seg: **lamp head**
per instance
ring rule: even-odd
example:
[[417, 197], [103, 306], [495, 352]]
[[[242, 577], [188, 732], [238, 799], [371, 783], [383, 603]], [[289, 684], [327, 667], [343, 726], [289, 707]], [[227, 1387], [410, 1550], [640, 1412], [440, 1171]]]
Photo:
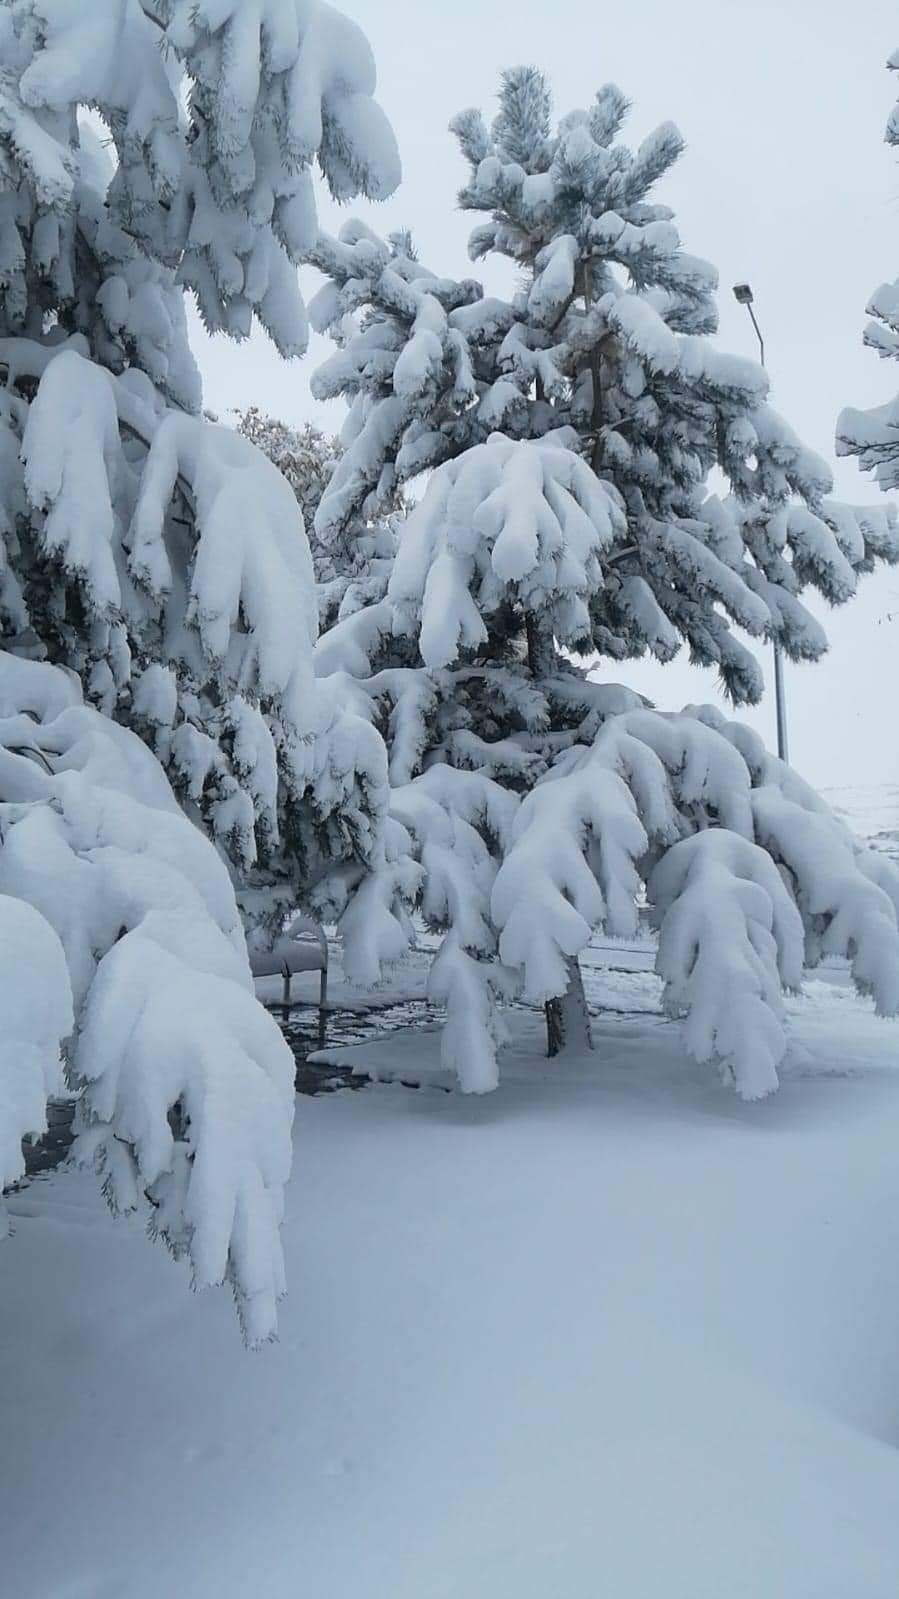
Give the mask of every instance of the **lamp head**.
[[753, 294], [750, 285], [744, 282], [734, 285], [733, 290], [734, 295], [738, 303], [742, 305], [751, 305], [753, 302]]

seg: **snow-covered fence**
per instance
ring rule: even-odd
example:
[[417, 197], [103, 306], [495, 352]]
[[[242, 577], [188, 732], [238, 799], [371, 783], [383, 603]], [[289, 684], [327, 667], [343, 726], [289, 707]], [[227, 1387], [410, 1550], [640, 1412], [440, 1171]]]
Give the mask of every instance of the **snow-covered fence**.
[[319, 1009], [323, 1014], [327, 1003], [329, 952], [327, 936], [319, 923], [306, 916], [297, 916], [271, 950], [250, 955], [252, 977], [280, 976], [283, 980], [282, 1005], [287, 1012], [291, 1004], [292, 977], [301, 972], [320, 971]]

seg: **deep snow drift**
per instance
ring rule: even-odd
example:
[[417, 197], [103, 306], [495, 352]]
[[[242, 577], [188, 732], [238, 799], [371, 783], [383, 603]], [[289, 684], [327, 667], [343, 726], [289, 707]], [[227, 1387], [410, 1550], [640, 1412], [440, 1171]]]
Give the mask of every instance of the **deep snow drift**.
[[[192, 1299], [160, 1252], [108, 1217], [91, 1179], [61, 1172], [12, 1196], [14, 1234], [4, 1247], [0, 1419], [7, 1457], [0, 1513], [4, 1592], [25, 1599], [249, 1599], [723, 1599], [895, 1599], [899, 1489], [899, 1039], [834, 973], [791, 1005], [791, 1045], [776, 1098], [747, 1106], [684, 1056], [677, 1026], [658, 1015], [659, 984], [652, 974], [591, 972], [588, 994], [625, 1012], [596, 1022], [596, 1053], [560, 1066], [541, 1057], [539, 1017], [517, 1011], [498, 1093], [483, 1099], [390, 1085], [299, 1101], [284, 1240], [291, 1286], [277, 1346], [246, 1356], [224, 1295]], [[439, 1035], [421, 1031], [376, 1045], [382, 1069], [408, 1077], [439, 1066]]]

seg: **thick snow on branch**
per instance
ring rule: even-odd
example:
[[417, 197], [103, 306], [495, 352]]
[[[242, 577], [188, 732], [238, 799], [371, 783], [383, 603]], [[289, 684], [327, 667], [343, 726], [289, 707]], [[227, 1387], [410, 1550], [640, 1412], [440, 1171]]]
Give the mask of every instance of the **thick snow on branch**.
[[813, 965], [826, 955], [848, 958], [857, 989], [873, 996], [878, 1014], [889, 1016], [899, 1015], [899, 934], [895, 902], [886, 891], [870, 878], [850, 838], [828, 813], [811, 813], [788, 799], [776, 786], [759, 788], [752, 796], [756, 830], [760, 842], [789, 873], [807, 931], [807, 959]]
[[[30, 404], [14, 391], [0, 392], [6, 516], [19, 535], [5, 539], [0, 570], [0, 612], [19, 638], [36, 632], [43, 648], [76, 670], [97, 707], [130, 721], [158, 754], [194, 814], [199, 814], [241, 873], [296, 881], [299, 854], [309, 880], [320, 876], [329, 848], [364, 861], [386, 813], [386, 760], [371, 753], [377, 733], [354, 720], [340, 700], [316, 687], [312, 660], [319, 622], [315, 575], [296, 497], [283, 475], [249, 439], [233, 430], [166, 407], [143, 374], [133, 370], [117, 377], [86, 357], [83, 337], [48, 345], [21, 339], [0, 340], [0, 356], [16, 389], [38, 386]], [[358, 571], [375, 593], [387, 580], [389, 556], [382, 553]], [[372, 550], [392, 551], [393, 535], [368, 540]]]
[[709, 710], [672, 717], [641, 709], [608, 718], [590, 747], [575, 746], [563, 754], [520, 805], [493, 890], [491, 907], [503, 962], [520, 971], [525, 997], [537, 1003], [567, 992], [567, 960], [583, 951], [597, 926], [617, 937], [634, 931], [636, 895], [645, 883], [661, 927], [658, 967], [671, 1011], [685, 1018], [685, 1039], [696, 1059], [720, 1061], [745, 1097], [755, 1098], [777, 1087], [776, 1069], [786, 1048], [780, 995], [801, 985], [803, 963], [814, 966], [825, 954], [847, 957], [858, 989], [873, 996], [880, 1015], [899, 1013], [899, 876], [885, 863], [873, 864], [824, 804], [791, 770], [767, 755], [755, 735]]
[[[249, 688], [282, 703], [287, 718], [300, 733], [308, 730], [312, 650], [318, 629], [312, 562], [291, 488], [258, 449], [234, 430], [172, 413], [162, 420], [153, 438], [146, 461], [129, 534], [131, 571], [157, 594], [170, 591], [173, 579], [165, 546], [166, 516], [179, 476], [189, 483], [194, 501], [196, 537], [186, 615], [187, 624], [196, 626], [209, 661], [227, 666], [245, 692]], [[240, 663], [235, 662], [235, 631], [242, 622], [248, 637]]]
[[[147, 310], [165, 322], [173, 279], [193, 291], [208, 327], [243, 338], [256, 316], [284, 354], [296, 354], [306, 346], [306, 319], [294, 268], [318, 230], [311, 165], [316, 160], [333, 194], [342, 201], [359, 192], [377, 200], [394, 191], [401, 175], [396, 144], [388, 122], [374, 100], [375, 66], [365, 35], [339, 11], [318, 0], [108, 0], [101, 6], [72, 6], [68, 0], [8, 0], [0, 10], [0, 54], [8, 68], [1, 113], [25, 181], [3, 239], [23, 325], [33, 289], [20, 259], [33, 206], [40, 238], [30, 240], [39, 279], [51, 286], [66, 314], [79, 264], [73, 213], [92, 248], [105, 302], [101, 309], [113, 343], [132, 321], [140, 331], [141, 307], [129, 305], [140, 286], [134, 263], [142, 258], [160, 270], [148, 280]], [[102, 117], [115, 147], [116, 166], [106, 189], [93, 172], [85, 196], [76, 114], [79, 107], [90, 107]], [[186, 344], [182, 324], [168, 342]]]
[[689, 1052], [699, 1061], [720, 1060], [743, 1099], [760, 1099], [778, 1087], [777, 1069], [787, 1049], [781, 990], [800, 988], [803, 968], [803, 932], [801, 916], [772, 859], [762, 848], [722, 829], [710, 829], [683, 840], [667, 852], [649, 879], [648, 890], [660, 930], [657, 970], [665, 982], [665, 1005], [672, 1015], [684, 1017], [684, 1037]]
[[392, 791], [392, 814], [406, 829], [414, 856], [422, 870], [421, 911], [428, 925], [445, 933], [431, 970], [428, 993], [447, 1010], [442, 1042], [442, 1063], [457, 1076], [463, 1092], [484, 1093], [498, 1086], [496, 1053], [505, 1036], [498, 1002], [511, 990], [510, 976], [496, 962], [496, 936], [491, 922], [490, 899], [496, 873], [496, 851], [503, 846], [519, 803], [516, 797], [482, 774], [458, 771], [446, 765], [434, 765], [414, 781]]
[[573, 644], [589, 634], [588, 597], [603, 585], [599, 559], [623, 524], [623, 515], [615, 496], [573, 452], [546, 444], [517, 443], [497, 435], [435, 472], [424, 499], [413, 511], [404, 529], [388, 594], [401, 622], [420, 627], [420, 648], [425, 664], [439, 668], [457, 659], [460, 649], [476, 647], [488, 637], [482, 614], [487, 616], [511, 596], [528, 611], [544, 611], [558, 639]]
[[[248, 1342], [257, 1343], [275, 1333], [277, 1300], [284, 1288], [279, 1228], [291, 1154], [294, 1061], [275, 1024], [255, 1001], [234, 893], [219, 855], [183, 815], [155, 758], [135, 735], [82, 704], [74, 678], [46, 665], [21, 660], [0, 654], [0, 926], [5, 950], [3, 1045], [0, 1054], [0, 1139], [4, 1181], [20, 1173], [14, 1147], [24, 1132], [42, 1130], [46, 1094], [59, 1083], [59, 1046], [65, 1040], [67, 1081], [80, 1092], [77, 1158], [98, 1164], [113, 1208], [133, 1210], [146, 1192], [154, 1207], [154, 1226], [174, 1252], [189, 1255], [194, 1287], [230, 1282]], [[27, 957], [21, 989], [12, 976]]]
[[500, 869], [492, 895], [492, 914], [500, 930], [499, 950], [504, 963], [522, 970], [525, 998], [537, 1004], [565, 993], [569, 984], [566, 959], [576, 956], [588, 943], [595, 927], [602, 925], [621, 937], [636, 929], [636, 898], [641, 883], [637, 863], [647, 852], [648, 838], [627, 785], [616, 772], [588, 759], [561, 775], [544, 780], [526, 797], [517, 816], [510, 849]]

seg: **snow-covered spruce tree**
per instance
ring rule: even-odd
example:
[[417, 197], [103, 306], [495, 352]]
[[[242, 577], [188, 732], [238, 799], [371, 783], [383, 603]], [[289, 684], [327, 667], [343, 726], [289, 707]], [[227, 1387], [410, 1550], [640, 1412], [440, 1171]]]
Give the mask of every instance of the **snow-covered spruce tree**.
[[395, 496], [393, 505], [385, 506], [386, 515], [373, 522], [354, 522], [342, 529], [339, 536], [323, 541], [316, 533], [314, 523], [319, 504], [343, 453], [337, 439], [329, 437], [309, 422], [297, 430], [252, 406], [238, 415], [238, 431], [264, 453], [288, 481], [299, 504], [310, 545], [316, 584], [320, 628], [324, 629], [370, 599], [382, 597], [395, 555], [396, 536], [392, 522], [402, 509], [402, 495]]
[[[525, 285], [509, 304], [484, 299], [478, 285], [437, 278], [420, 265], [404, 236], [384, 244], [358, 223], [318, 242], [312, 256], [329, 281], [310, 306], [314, 325], [333, 334], [339, 350], [313, 380], [322, 399], [342, 393], [351, 405], [343, 455], [316, 514], [318, 536], [337, 539], [360, 513], [377, 514], [381, 494], [441, 462], [423, 503], [408, 519], [388, 595], [327, 633], [318, 646], [319, 670], [361, 680], [390, 746], [397, 856], [412, 851], [425, 916], [448, 929], [435, 970], [435, 991], [450, 1001], [446, 1054], [471, 1088], [495, 1081], [495, 1008], [490, 993], [519, 991], [546, 1000], [572, 992], [568, 1032], [580, 1024], [575, 957], [595, 924], [623, 931], [634, 916], [634, 897], [667, 846], [725, 823], [739, 840], [699, 843], [679, 855], [685, 874], [652, 879], [658, 905], [673, 882], [680, 897], [703, 873], [729, 887], [729, 911], [700, 923], [704, 887], [684, 900], [718, 979], [725, 980], [724, 916], [749, 917], [730, 950], [749, 1009], [730, 1012], [748, 1026], [753, 1005], [769, 1006], [770, 1057], [753, 1075], [713, 987], [691, 983], [694, 955], [669, 932], [688, 915], [672, 892], [662, 951], [670, 1004], [707, 1017], [688, 1034], [698, 1054], [730, 1060], [744, 1092], [766, 1092], [783, 1046], [775, 996], [797, 971], [784, 956], [778, 978], [753, 919], [766, 916], [754, 872], [769, 896], [780, 891], [756, 850], [765, 847], [786, 873], [785, 858], [752, 820], [751, 788], [776, 788], [790, 838], [803, 825], [795, 808], [824, 815], [815, 797], [738, 730], [718, 729], [713, 712], [680, 721], [676, 735], [625, 690], [586, 682], [570, 652], [619, 658], [650, 649], [667, 660], [686, 638], [695, 661], [716, 665], [734, 701], [757, 699], [762, 675], [734, 626], [778, 638], [793, 656], [817, 656], [827, 641], [800, 598], [809, 584], [835, 602], [847, 599], [876, 556], [899, 555], [894, 511], [860, 511], [823, 498], [830, 474], [767, 406], [765, 373], [716, 349], [713, 269], [684, 255], [667, 211], [646, 198], [681, 148], [675, 130], [665, 127], [633, 154], [616, 140], [627, 106], [617, 89], [602, 90], [591, 113], [573, 113], [551, 133], [548, 94], [539, 73], [507, 74], [492, 133], [470, 112], [455, 123], [473, 170], [462, 203], [492, 212], [472, 250], [501, 249], [524, 271]], [[843, 938], [837, 900], [812, 912], [811, 881], [799, 884], [792, 894], [804, 916], [812, 962], [823, 930], [835, 945]], [[837, 824], [818, 822], [819, 845], [851, 863], [855, 856]], [[894, 910], [873, 894], [870, 923], [895, 950]], [[713, 466], [729, 474], [733, 492], [724, 503], [707, 493]], [[883, 955], [877, 1002], [895, 1006]], [[572, 497], [573, 468], [588, 469], [592, 488]], [[551, 1002], [549, 1017], [556, 1045], [566, 1020]], [[380, 905], [388, 907], [396, 878], [386, 876]]]
[[[281, 1274], [277, 1227], [289, 1156], [290, 1058], [249, 994], [245, 947], [223, 867], [199, 832], [178, 815], [160, 764], [119, 720], [139, 730], [165, 765], [184, 807], [231, 856], [250, 921], [270, 928], [339, 864], [341, 891], [382, 854], [387, 768], [378, 735], [312, 676], [317, 617], [310, 555], [291, 488], [248, 440], [203, 418], [183, 302], [191, 291], [208, 327], [242, 338], [257, 317], [285, 355], [301, 351], [307, 332], [294, 264], [316, 234], [312, 163], [316, 161], [336, 196], [386, 194], [398, 177], [395, 143], [375, 102], [372, 56], [359, 30], [318, 0], [109, 0], [103, 6], [73, 6], [66, 0], [0, 0], [0, 644], [3, 947], [23, 933], [36, 960], [29, 994], [54, 988], [45, 1023], [16, 1010], [4, 1032], [0, 1102], [5, 1181], [17, 1175], [21, 1133], [39, 1129], [61, 1037], [71, 1078], [82, 1089], [83, 1151], [96, 1150], [117, 1205], [150, 1188], [161, 1233], [190, 1249], [197, 1283], [232, 1276], [252, 1341], [271, 1333]], [[178, 1105], [183, 1136], [173, 1142], [166, 1115]], [[65, 996], [60, 939], [69, 969], [71, 1003]]]
[[[754, 734], [708, 707], [669, 717], [651, 710], [627, 688], [589, 681], [567, 654], [591, 627], [591, 601], [603, 583], [602, 559], [626, 517], [619, 497], [576, 452], [555, 440], [516, 441], [497, 435], [438, 469], [404, 526], [387, 596], [336, 624], [317, 645], [318, 669], [383, 730], [391, 756], [391, 820], [385, 864], [349, 899], [343, 922], [377, 929], [377, 946], [402, 945], [403, 922], [411, 901], [444, 936], [432, 972], [432, 996], [448, 1006], [443, 1058], [470, 1092], [495, 1087], [503, 997], [550, 1004], [567, 994], [566, 1006], [549, 1010], [551, 1048], [585, 1036], [576, 960], [597, 926], [618, 937], [634, 933], [638, 893], [645, 885], [660, 925], [659, 966], [670, 1012], [684, 1017], [687, 1047], [700, 1060], [717, 1060], [747, 1098], [771, 1092], [786, 1046], [781, 999], [825, 953], [849, 957], [857, 984], [885, 1015], [899, 1011], [899, 876], [884, 858], [862, 848], [799, 777], [766, 752]], [[375, 955], [362, 977], [378, 976]]]
[[[845, 409], [838, 417], [836, 439], [837, 454], [856, 456], [862, 470], [872, 472], [879, 486], [886, 491], [899, 487], [899, 396], [893, 400], [870, 410]], [[864, 342], [883, 359], [899, 359], [899, 280], [879, 285], [866, 308], [870, 319], [864, 331]], [[892, 147], [899, 147], [899, 101], [887, 120], [885, 139]], [[889, 70], [899, 71], [899, 49], [887, 62]]]
[[[339, 349], [313, 375], [311, 389], [317, 400], [345, 399], [350, 410], [341, 433], [342, 456], [328, 484], [316, 517], [316, 531], [323, 543], [342, 540], [354, 522], [383, 515], [393, 508], [397, 487], [488, 436], [505, 418], [501, 409], [479, 411], [478, 400], [496, 377], [495, 350], [497, 336], [511, 324], [512, 309], [502, 301], [485, 300], [480, 283], [439, 278], [421, 264], [409, 233], [394, 234], [385, 242], [359, 220], [350, 220], [336, 238], [321, 233], [308, 258], [328, 280], [310, 304], [310, 318], [315, 329], [332, 337]], [[507, 384], [508, 398], [519, 398]]]
[[[317, 0], [264, 0], [252, 17], [240, 5], [116, 0], [102, 15], [52, 0], [6, 0], [0, 7], [5, 83], [0, 271], [0, 366], [6, 375], [4, 492], [10, 526], [0, 607], [14, 644], [76, 669], [92, 702], [136, 727], [154, 745], [181, 797], [228, 852], [247, 887], [242, 896], [248, 919], [271, 933], [300, 882], [316, 883], [333, 857], [364, 859], [378, 830], [380, 754], [341, 728], [342, 709], [313, 694], [309, 657], [318, 624], [309, 555], [288, 488], [247, 441], [197, 415], [200, 388], [185, 333], [184, 292], [191, 289], [208, 327], [241, 337], [257, 316], [285, 354], [303, 349], [307, 328], [294, 263], [316, 233], [311, 167], [316, 158], [334, 194], [385, 194], [399, 175], [392, 135], [370, 96], [375, 76], [367, 44], [351, 23]], [[113, 162], [79, 112], [86, 105], [105, 131]]]
[[[758, 366], [718, 349], [715, 269], [683, 251], [669, 208], [654, 201], [654, 189], [683, 151], [675, 126], [664, 123], [633, 152], [618, 138], [629, 104], [616, 86], [603, 87], [589, 110], [570, 112], [553, 132], [549, 90], [542, 74], [526, 67], [504, 75], [498, 115], [489, 131], [477, 112], [464, 112], [453, 124], [471, 171], [459, 203], [491, 215], [470, 239], [473, 256], [501, 252], [526, 274], [518, 318], [504, 341], [503, 361], [533, 397], [532, 437], [548, 427], [572, 426], [594, 470], [616, 484], [627, 512], [626, 542], [610, 552], [606, 584], [593, 604], [593, 644], [616, 659], [650, 649], [664, 661], [686, 640], [694, 663], [715, 666], [735, 703], [757, 701], [764, 684], [755, 658], [733, 632], [775, 635], [790, 656], [814, 660], [826, 646], [825, 635], [798, 598], [805, 587], [815, 587], [831, 604], [844, 601], [875, 554], [899, 555], [894, 519], [860, 519], [842, 506], [825, 503], [831, 473], [767, 404], [767, 377]], [[708, 491], [709, 472], [720, 467], [733, 491], [725, 509]]]
[[[757, 364], [725, 354], [716, 346], [715, 270], [683, 251], [668, 208], [653, 201], [651, 192], [682, 151], [677, 130], [665, 123], [633, 153], [618, 137], [628, 104], [614, 86], [600, 91], [591, 110], [572, 112], [552, 132], [548, 89], [540, 73], [521, 68], [505, 75], [493, 129], [472, 111], [453, 123], [472, 171], [460, 202], [492, 217], [471, 236], [474, 257], [494, 250], [511, 258], [524, 283], [509, 303], [484, 298], [476, 282], [453, 283], [424, 271], [401, 237], [385, 245], [359, 224], [347, 224], [338, 240], [320, 239], [311, 256], [330, 281], [310, 306], [314, 325], [333, 334], [340, 350], [314, 377], [316, 394], [345, 396], [351, 406], [344, 457], [329, 484], [316, 520], [322, 538], [336, 537], [363, 508], [375, 513], [381, 493], [500, 431], [509, 437], [537, 439], [567, 428], [569, 441], [622, 496], [627, 519], [603, 559], [605, 583], [591, 601], [590, 649], [617, 660], [651, 651], [666, 661], [686, 642], [695, 663], [716, 666], [734, 702], [757, 702], [764, 684], [758, 663], [736, 630], [776, 638], [793, 658], [815, 659], [826, 646], [825, 634], [800, 597], [814, 587], [832, 604], [846, 600], [875, 557], [899, 554], [893, 512], [861, 514], [827, 499], [831, 474], [766, 402], [767, 377]], [[732, 488], [724, 504], [707, 489], [712, 468], [721, 468]]]

